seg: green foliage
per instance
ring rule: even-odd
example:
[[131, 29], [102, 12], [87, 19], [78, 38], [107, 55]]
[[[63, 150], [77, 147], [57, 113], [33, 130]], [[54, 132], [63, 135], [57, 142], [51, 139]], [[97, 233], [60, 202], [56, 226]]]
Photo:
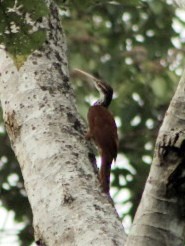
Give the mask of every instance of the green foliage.
[[[2, 132], [0, 135], [0, 192], [0, 204], [4, 207], [9, 211], [15, 211], [15, 220], [18, 222], [25, 222], [25, 227], [20, 231], [19, 236], [20, 240], [20, 245], [29, 245], [33, 240], [33, 230], [31, 222], [32, 222], [32, 216], [30, 206], [25, 192], [23, 179], [21, 173], [20, 168], [17, 162], [14, 154], [10, 146], [9, 140], [7, 134]], [[12, 182], [12, 178], [15, 179], [16, 177], [16, 181]]]
[[[127, 213], [121, 213], [122, 218], [129, 214], [133, 218], [142, 194], [144, 184], [148, 174], [153, 153], [154, 145], [161, 122], [177, 84], [184, 60], [183, 50], [184, 44], [180, 38], [180, 34], [173, 27], [174, 20], [184, 26], [184, 22], [176, 14], [172, 6], [161, 0], [141, 1], [135, 0], [129, 1], [123, 0], [117, 1], [73, 1], [54, 0], [62, 7], [63, 23], [66, 33], [68, 43], [70, 67], [83, 69], [95, 75], [98, 74], [114, 87], [115, 96], [110, 109], [118, 120], [119, 124], [119, 133], [120, 143], [117, 164], [112, 166], [113, 172], [112, 188], [116, 191], [114, 196], [115, 202], [123, 190], [127, 191], [130, 196], [119, 198], [122, 207], [128, 206]], [[0, 133], [0, 160], [4, 155], [8, 158], [7, 162], [0, 166], [1, 201], [6, 208], [15, 211], [17, 221], [27, 221], [24, 230], [20, 232], [22, 245], [28, 245], [31, 239], [31, 213], [24, 193], [23, 182], [20, 171], [5, 134]], [[92, 96], [97, 97], [95, 90], [91, 91], [87, 84], [72, 76], [74, 89], [76, 91], [78, 110], [85, 119]], [[24, 4], [25, 12], [33, 13], [34, 21], [47, 14], [47, 10], [42, 7], [35, 8], [36, 1], [25, 1], [18, 2]], [[0, 3], [3, 7], [0, 13], [1, 22], [0, 27], [1, 32], [10, 21], [10, 17], [4, 18], [8, 15], [3, 14], [2, 10], [12, 3], [7, 0]], [[19, 176], [16, 187], [10, 184], [9, 179], [12, 173]], [[42, 39], [37, 36], [25, 45], [25, 53], [30, 51], [35, 38]], [[21, 28], [18, 39], [23, 38], [29, 27]], [[9, 49], [13, 49], [8, 34], [5, 41]], [[20, 50], [19, 42], [13, 48]], [[18, 20], [19, 16], [15, 16], [15, 20]]]
[[[127, 213], [121, 213], [122, 218], [128, 214], [133, 218], [142, 194], [143, 189], [149, 170], [151, 162], [156, 138], [163, 116], [177, 85], [179, 78], [176, 74], [176, 70], [182, 68], [179, 64], [183, 62], [182, 58], [178, 59], [181, 55], [182, 49], [177, 49], [173, 41], [174, 37], [180, 40], [180, 35], [173, 28], [173, 23], [176, 18], [181, 21], [175, 13], [173, 7], [162, 1], [157, 1], [119, 1], [115, 2], [107, 1], [95, 1], [94, 3], [84, 6], [81, 1], [76, 1], [75, 8], [71, 7], [70, 10], [64, 10], [64, 25], [67, 34], [71, 69], [76, 68], [81, 68], [95, 75], [99, 74], [103, 78], [113, 86], [115, 93], [115, 98], [112, 103], [111, 110], [116, 117], [120, 121], [119, 132], [120, 143], [119, 150], [120, 158], [118, 158], [117, 164], [112, 167], [113, 180], [112, 185], [117, 191], [114, 196], [115, 202], [124, 189], [129, 193], [129, 198], [122, 197], [121, 206], [132, 204], [129, 208]], [[91, 93], [96, 96], [95, 91], [90, 92], [87, 85], [79, 80], [74, 78], [74, 87], [76, 91], [78, 108], [80, 112], [85, 118], [88, 110]], [[182, 41], [180, 46], [184, 47]]]
[[14, 1], [10, 0], [0, 1], [0, 43], [4, 44], [9, 52], [15, 57], [20, 56], [26, 56], [36, 49], [40, 47], [45, 39], [45, 33], [44, 29], [40, 25], [42, 18], [48, 14], [48, 10], [43, 0], [39, 1], [35, 0], [29, 1], [31, 0], [16, 0]]

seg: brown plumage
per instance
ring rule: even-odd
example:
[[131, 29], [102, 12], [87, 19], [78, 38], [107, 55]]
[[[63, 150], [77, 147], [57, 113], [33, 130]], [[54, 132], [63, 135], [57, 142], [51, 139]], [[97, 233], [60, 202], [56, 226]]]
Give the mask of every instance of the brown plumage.
[[114, 118], [110, 111], [109, 112], [108, 107], [112, 99], [113, 90], [108, 84], [102, 81], [97, 79], [83, 71], [76, 68], [76, 72], [83, 76], [86, 80], [93, 82], [100, 93], [103, 97], [92, 105], [89, 109], [88, 114], [89, 131], [86, 136], [87, 139], [93, 139], [99, 150], [101, 157], [101, 166], [99, 174], [100, 181], [104, 192], [109, 194], [110, 182], [110, 174], [112, 161], [116, 159], [117, 155], [118, 143], [117, 128], [115, 123]]
[[98, 147], [101, 157], [101, 166], [99, 175], [100, 179], [104, 192], [109, 193], [110, 179], [110, 175], [111, 165], [112, 161], [116, 159], [117, 155], [118, 141], [117, 132], [117, 128], [114, 119], [112, 115], [107, 108], [104, 107], [100, 105], [94, 105], [96, 106], [91, 106], [88, 113], [89, 131], [87, 134], [87, 137], [92, 138]]

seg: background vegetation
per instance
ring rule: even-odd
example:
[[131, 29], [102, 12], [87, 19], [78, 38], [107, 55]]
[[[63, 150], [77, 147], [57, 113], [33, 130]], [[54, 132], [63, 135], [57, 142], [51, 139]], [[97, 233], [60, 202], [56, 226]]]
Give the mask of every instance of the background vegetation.
[[[102, 78], [112, 85], [115, 91], [113, 103], [110, 108], [114, 115], [119, 129], [120, 146], [118, 159], [112, 170], [112, 188], [111, 193], [117, 205], [120, 215], [123, 219], [123, 223], [127, 226], [134, 215], [141, 197], [152, 159], [153, 150], [159, 127], [176, 87], [184, 65], [185, 31], [182, 10], [173, 8], [170, 1], [155, 0], [141, 1], [136, 0], [128, 1], [89, 1], [75, 0], [65, 1], [57, 1], [61, 8], [61, 15], [67, 39], [69, 62], [71, 73], [74, 67], [80, 68]], [[0, 114], [0, 205], [11, 211], [15, 211], [15, 220], [25, 224], [24, 228], [17, 232], [20, 239], [20, 245], [29, 245], [33, 240], [31, 223], [32, 217], [25, 191], [19, 166], [11, 149], [9, 141], [3, 126], [2, 114]], [[72, 80], [76, 95], [79, 113], [86, 119], [86, 115], [89, 105], [97, 95], [95, 91], [89, 89], [88, 85], [72, 76]]]

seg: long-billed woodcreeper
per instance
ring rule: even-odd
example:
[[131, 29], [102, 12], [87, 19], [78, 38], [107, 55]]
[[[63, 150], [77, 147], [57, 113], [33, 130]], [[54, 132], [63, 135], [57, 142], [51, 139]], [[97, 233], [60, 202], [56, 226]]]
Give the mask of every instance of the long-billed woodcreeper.
[[112, 161], [116, 159], [117, 155], [118, 144], [118, 140], [117, 129], [115, 121], [112, 114], [108, 109], [112, 99], [113, 91], [112, 87], [103, 81], [94, 77], [91, 75], [79, 69], [75, 69], [75, 73], [79, 74], [81, 78], [88, 81], [92, 83], [93, 82], [95, 86], [100, 93], [100, 99], [93, 104], [89, 109], [87, 119], [88, 117], [89, 130], [86, 135], [86, 139], [93, 139], [99, 150], [101, 157], [101, 166], [99, 174], [100, 181], [104, 192], [109, 194], [110, 182], [110, 174]]

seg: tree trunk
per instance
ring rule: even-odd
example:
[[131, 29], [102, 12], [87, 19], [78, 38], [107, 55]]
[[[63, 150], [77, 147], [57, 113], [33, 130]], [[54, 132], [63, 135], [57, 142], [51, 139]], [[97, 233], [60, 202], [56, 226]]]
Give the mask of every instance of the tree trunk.
[[150, 172], [139, 207], [137, 211], [131, 231], [126, 244], [128, 246], [134, 245], [141, 246], [160, 246], [164, 245], [173, 246], [180, 246], [184, 245], [185, 237], [185, 167], [185, 90], [185, 72], [184, 72], [174, 96], [167, 111], [157, 139], [152, 166]]
[[50, 15], [44, 23], [47, 29], [47, 39], [41, 48], [30, 55], [22, 67], [18, 71], [11, 58], [1, 48], [0, 61], [0, 92], [1, 102], [3, 110], [4, 120], [10, 139], [13, 148], [21, 167], [27, 193], [32, 209], [34, 220], [35, 239], [39, 244], [52, 246], [63, 245], [77, 245], [81, 246], [94, 245], [124, 245], [125, 236], [122, 225], [112, 205], [105, 194], [102, 193], [96, 172], [96, 168], [93, 167], [94, 157], [84, 137], [84, 125], [77, 113], [72, 89], [69, 83], [69, 78], [66, 55], [66, 45], [63, 31], [61, 27], [56, 6], [52, 2], [49, 6]]
[[185, 4], [184, 0], [174, 0], [175, 3], [181, 8], [185, 8]]

